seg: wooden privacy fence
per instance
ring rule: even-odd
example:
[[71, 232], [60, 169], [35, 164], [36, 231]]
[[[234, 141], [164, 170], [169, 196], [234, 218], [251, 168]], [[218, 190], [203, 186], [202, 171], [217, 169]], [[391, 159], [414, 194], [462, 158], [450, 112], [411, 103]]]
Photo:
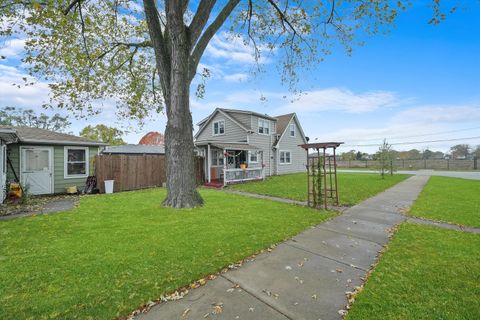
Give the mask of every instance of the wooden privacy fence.
[[[166, 181], [166, 160], [164, 155], [122, 154], [101, 154], [96, 156], [95, 161], [95, 174], [97, 178], [97, 186], [102, 194], [104, 191], [104, 180], [114, 180], [114, 192], [134, 190], [162, 186]], [[195, 171], [197, 182], [199, 184], [204, 182], [203, 158], [195, 157]]]

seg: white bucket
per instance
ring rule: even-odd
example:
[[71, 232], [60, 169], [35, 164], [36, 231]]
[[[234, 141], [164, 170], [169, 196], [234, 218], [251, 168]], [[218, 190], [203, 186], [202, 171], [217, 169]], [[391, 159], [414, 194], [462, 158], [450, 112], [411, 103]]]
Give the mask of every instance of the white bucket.
[[105, 192], [106, 194], [110, 194], [113, 193], [114, 184], [114, 180], [106, 180], [104, 181], [105, 187]]

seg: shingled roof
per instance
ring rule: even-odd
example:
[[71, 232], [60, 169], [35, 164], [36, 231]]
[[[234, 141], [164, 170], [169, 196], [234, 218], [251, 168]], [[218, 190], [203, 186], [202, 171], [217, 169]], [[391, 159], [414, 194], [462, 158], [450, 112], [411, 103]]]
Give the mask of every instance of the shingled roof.
[[281, 115], [276, 117], [277, 121], [277, 134], [281, 135], [279, 136], [283, 135], [283, 134], [291, 120], [295, 114], [296, 113], [288, 113], [290, 114]]
[[73, 135], [51, 131], [46, 129], [27, 127], [22, 127], [8, 126], [2, 125], [0, 128], [3, 129], [10, 129], [16, 133], [19, 142], [28, 143], [58, 144], [91, 145], [107, 145], [107, 143], [96, 141], [81, 137]]

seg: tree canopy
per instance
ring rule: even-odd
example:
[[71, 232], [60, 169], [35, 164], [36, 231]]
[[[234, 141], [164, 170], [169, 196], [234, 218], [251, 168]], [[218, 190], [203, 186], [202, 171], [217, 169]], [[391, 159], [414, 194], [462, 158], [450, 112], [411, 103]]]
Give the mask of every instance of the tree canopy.
[[107, 126], [102, 124], [94, 126], [88, 126], [84, 128], [80, 131], [80, 136], [84, 137], [91, 140], [100, 141], [107, 143], [110, 145], [125, 145], [126, 143], [122, 138], [124, 132], [116, 128]]
[[57, 113], [52, 116], [48, 116], [47, 114], [43, 113], [37, 114], [34, 110], [30, 109], [26, 109], [11, 107], [5, 107], [0, 110], [0, 125], [23, 126], [39, 128], [50, 130], [58, 132], [64, 132], [71, 124], [68, 119], [68, 117], [64, 117]]

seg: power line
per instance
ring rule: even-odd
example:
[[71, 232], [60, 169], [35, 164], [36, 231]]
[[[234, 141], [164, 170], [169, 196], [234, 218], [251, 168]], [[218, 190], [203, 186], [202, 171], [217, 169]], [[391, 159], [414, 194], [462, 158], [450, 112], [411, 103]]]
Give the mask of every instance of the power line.
[[[480, 129], [480, 127], [472, 127], [474, 128], [469, 128], [454, 130], [440, 132], [432, 133], [417, 135], [394, 137], [387, 138], [388, 141], [388, 139], [392, 140], [397, 139], [403, 139], [420, 137], [445, 134], [461, 132], [473, 130]], [[367, 141], [382, 140], [387, 137], [382, 137], [380, 138], [362, 139], [350, 140], [353, 141]]]
[[[424, 141], [418, 141], [404, 142], [392, 143], [389, 145], [404, 145], [419, 144], [428, 143], [447, 142], [458, 141], [469, 140], [480, 139], [480, 136], [476, 136], [474, 137], [470, 137], [451, 139], [434, 140]], [[364, 144], [354, 145], [347, 144], [342, 146], [355, 147], [365, 147], [380, 146], [383, 144]]]

